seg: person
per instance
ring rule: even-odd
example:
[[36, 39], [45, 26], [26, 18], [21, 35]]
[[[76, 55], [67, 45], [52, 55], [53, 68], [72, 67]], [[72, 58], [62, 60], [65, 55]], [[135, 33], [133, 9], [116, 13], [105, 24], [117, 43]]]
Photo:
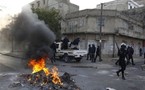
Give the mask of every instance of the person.
[[65, 38], [62, 40], [62, 49], [68, 49], [68, 47], [69, 39], [67, 37], [63, 37]]
[[139, 51], [139, 55], [142, 56], [142, 48], [140, 48]]
[[[100, 46], [97, 46], [97, 47], [95, 58], [95, 62], [98, 56], [100, 57]], [[98, 60], [101, 61], [103, 60]]]
[[[144, 46], [143, 51], [144, 59], [145, 59], [145, 48]], [[144, 60], [144, 64], [145, 64], [145, 60]]]
[[91, 44], [89, 44], [87, 56], [87, 60], [90, 60], [91, 48]]
[[55, 58], [56, 48], [56, 44], [57, 43], [53, 42], [50, 47], [52, 50], [52, 56], [51, 61], [52, 63], [55, 62]]
[[76, 38], [76, 40], [75, 38], [73, 42], [71, 42], [70, 46], [73, 45], [74, 46], [73, 49], [77, 49], [78, 51], [78, 45], [80, 41], [80, 38]]
[[144, 60], [145, 58], [145, 46], [143, 50], [144, 56]]
[[[115, 63], [115, 65], [118, 65], [119, 61], [119, 58]], [[119, 56], [119, 47], [118, 49], [117, 56]]]
[[127, 51], [127, 65], [130, 64], [130, 58], [133, 66], [134, 64], [135, 66], [133, 58], [134, 50], [132, 46], [128, 46]]
[[127, 54], [126, 45], [127, 44], [123, 43], [121, 44], [121, 48], [120, 48], [118, 53], [119, 57], [119, 66], [122, 68], [120, 69], [116, 72], [117, 74], [118, 77], [121, 71], [122, 74], [122, 79], [125, 80], [124, 72], [126, 68], [126, 63], [125, 59]]
[[93, 43], [90, 51], [91, 55], [91, 62], [96, 62], [95, 57], [96, 48], [94, 44]]

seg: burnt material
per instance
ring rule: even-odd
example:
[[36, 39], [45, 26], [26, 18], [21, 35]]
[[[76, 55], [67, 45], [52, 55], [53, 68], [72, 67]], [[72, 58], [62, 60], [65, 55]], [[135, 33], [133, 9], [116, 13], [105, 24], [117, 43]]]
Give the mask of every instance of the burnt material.
[[45, 75], [43, 71], [39, 71], [41, 72], [38, 72], [34, 74], [23, 74], [18, 76], [18, 81], [17, 83], [15, 82], [8, 86], [11, 88], [19, 87], [20, 89], [20, 87], [23, 88], [27, 88], [29, 90], [81, 90], [75, 83], [73, 79], [72, 79], [70, 74], [66, 72], [61, 76], [60, 77], [62, 84], [54, 84], [52, 81], [52, 74], [51, 74], [47, 76]]

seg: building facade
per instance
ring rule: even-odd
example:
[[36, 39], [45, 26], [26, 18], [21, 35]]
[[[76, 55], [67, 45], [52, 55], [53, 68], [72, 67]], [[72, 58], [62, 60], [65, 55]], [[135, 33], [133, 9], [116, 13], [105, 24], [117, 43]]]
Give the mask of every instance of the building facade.
[[[134, 47], [135, 53], [137, 56], [139, 53], [139, 47], [140, 49], [143, 45], [143, 41], [145, 40], [145, 31], [144, 31], [142, 23], [139, 22], [135, 20], [125, 16], [121, 14], [121, 12], [114, 10], [103, 10], [103, 14], [102, 23], [103, 21], [101, 38], [102, 50], [102, 55], [107, 56], [116, 56], [118, 50], [117, 47], [118, 46], [123, 42]], [[85, 10], [84, 10], [76, 12], [69, 14], [66, 15], [65, 19], [65, 23], [63, 23], [62, 27], [62, 31], [63, 35], [65, 35], [71, 40], [72, 40], [78, 37], [81, 39], [80, 46], [81, 49], [87, 49], [89, 44], [95, 44], [96, 46], [99, 45], [100, 37], [100, 16], [101, 10], [97, 9], [87, 9]]]
[[[114, 0], [114, 1], [103, 3], [103, 8], [106, 9], [116, 10], [120, 11], [132, 9], [137, 8], [145, 6], [144, 5], [140, 3], [133, 0]], [[101, 7], [101, 4], [100, 4], [95, 7], [98, 9], [102, 8]]]
[[49, 9], [54, 8], [60, 11], [60, 14], [63, 16], [68, 13], [75, 12], [75, 11], [79, 11], [79, 6], [76, 5], [71, 3], [70, 0], [36, 0], [30, 3], [30, 4], [32, 8], [42, 8]]

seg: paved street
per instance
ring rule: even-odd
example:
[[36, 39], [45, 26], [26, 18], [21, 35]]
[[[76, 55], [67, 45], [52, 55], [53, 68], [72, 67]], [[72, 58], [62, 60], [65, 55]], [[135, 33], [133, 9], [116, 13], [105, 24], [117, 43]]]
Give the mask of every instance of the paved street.
[[[58, 67], [60, 74], [66, 72], [70, 73], [78, 86], [83, 90], [105, 90], [107, 86], [115, 89], [118, 90], [145, 90], [145, 84], [144, 86], [145, 80], [145, 71], [144, 71], [139, 67], [141, 66], [143, 62], [143, 58], [136, 58], [135, 60], [136, 64], [135, 66], [129, 65], [126, 70], [125, 73], [126, 80], [122, 80], [120, 75], [118, 78], [115, 72], [120, 68], [118, 66], [114, 65], [115, 60], [109, 59], [112, 62], [109, 62], [106, 60], [102, 62], [91, 63], [91, 62], [84, 59], [79, 63], [74, 62], [70, 63], [65, 63], [61, 61], [56, 61], [56, 63], [52, 65], [51, 63], [47, 63], [49, 64], [47, 65], [49, 68], [55, 65], [56, 66]], [[1, 86], [0, 90], [27, 90], [29, 89], [19, 88], [10, 88], [8, 87], [11, 82], [12, 84], [15, 75], [19, 73], [29, 73], [32, 71], [29, 69], [25, 69], [23, 64], [20, 58], [11, 57], [9, 56], [1, 55], [0, 58], [0, 82]], [[7, 77], [6, 75], [7, 73]]]

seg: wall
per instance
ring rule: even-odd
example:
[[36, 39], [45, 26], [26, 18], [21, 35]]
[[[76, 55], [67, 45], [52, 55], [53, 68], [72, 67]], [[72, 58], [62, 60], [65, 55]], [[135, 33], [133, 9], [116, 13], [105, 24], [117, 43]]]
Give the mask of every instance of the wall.
[[[61, 15], [64, 16], [66, 16], [64, 15], [71, 12], [78, 11], [79, 10], [79, 6], [71, 3], [70, 2], [69, 0], [45, 0], [45, 5], [43, 2], [44, 0], [36, 0], [30, 3], [31, 6], [33, 3], [34, 7], [35, 8], [42, 8], [49, 9], [54, 8], [60, 10]], [[37, 2], [41, 3], [40, 4], [40, 6], [38, 7], [37, 3], [38, 4]]]

